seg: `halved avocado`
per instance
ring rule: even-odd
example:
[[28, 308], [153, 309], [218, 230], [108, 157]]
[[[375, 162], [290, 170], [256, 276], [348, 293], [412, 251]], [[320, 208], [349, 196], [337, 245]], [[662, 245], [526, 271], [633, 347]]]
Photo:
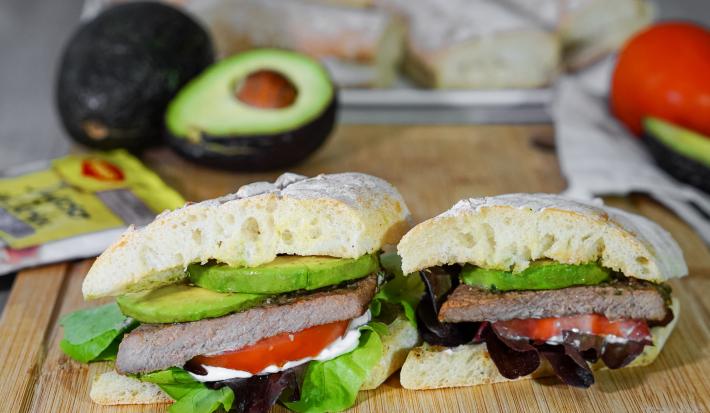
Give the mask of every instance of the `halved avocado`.
[[644, 140], [655, 160], [658, 165], [675, 178], [710, 193], [710, 138], [698, 133], [656, 118], [645, 118], [644, 123]]
[[301, 161], [320, 146], [332, 131], [335, 120], [337, 104], [336, 90], [326, 71], [318, 62], [307, 56], [289, 51], [273, 49], [256, 49], [232, 56], [216, 63], [186, 85], [169, 105], [166, 114], [166, 123], [169, 144], [183, 156], [208, 166], [238, 170], [265, 170], [285, 167]]

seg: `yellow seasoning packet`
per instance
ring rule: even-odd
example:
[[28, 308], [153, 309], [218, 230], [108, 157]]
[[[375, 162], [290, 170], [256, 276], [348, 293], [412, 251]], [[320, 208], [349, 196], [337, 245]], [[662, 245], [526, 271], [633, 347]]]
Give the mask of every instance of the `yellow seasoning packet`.
[[0, 275], [29, 266], [96, 255], [112, 243], [128, 225], [142, 226], [153, 220], [158, 213], [184, 205], [184, 199], [137, 159], [126, 151], [118, 150], [111, 152], [71, 155], [48, 162], [29, 170], [6, 171], [0, 178]]

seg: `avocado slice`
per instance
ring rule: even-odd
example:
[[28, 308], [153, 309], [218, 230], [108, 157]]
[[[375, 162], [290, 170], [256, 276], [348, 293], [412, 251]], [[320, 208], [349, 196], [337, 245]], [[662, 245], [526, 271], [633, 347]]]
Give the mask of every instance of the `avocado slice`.
[[644, 127], [650, 138], [655, 139], [677, 153], [685, 156], [703, 164], [703, 165], [710, 168], [710, 138], [699, 133], [673, 124], [657, 118], [649, 117], [644, 120]]
[[710, 193], [710, 137], [705, 136], [698, 133], [659, 119], [651, 117], [644, 119], [644, 141], [658, 165], [675, 178]]
[[58, 70], [55, 99], [60, 118], [68, 134], [77, 142], [97, 149], [111, 149], [115, 148], [140, 149], [160, 142], [164, 129], [163, 117], [168, 104], [182, 86], [208, 66], [214, 62], [213, 46], [208, 33], [192, 18], [178, 9], [158, 2], [136, 2], [117, 5], [107, 8], [96, 17], [79, 27], [65, 47]]
[[486, 289], [503, 291], [516, 290], [543, 290], [558, 289], [576, 285], [596, 285], [610, 278], [610, 271], [595, 263], [591, 263], [578, 265], [564, 264], [551, 261], [535, 261], [529, 267], [518, 273], [507, 271], [487, 269], [467, 264], [462, 269], [460, 277], [465, 284]]
[[364, 277], [378, 270], [379, 264], [376, 255], [369, 254], [355, 259], [348, 259], [320, 256], [279, 256], [271, 262], [255, 267], [234, 267], [223, 264], [209, 264], [205, 265], [195, 264], [188, 266], [189, 278], [194, 284], [204, 288], [220, 292], [229, 292], [267, 294], [276, 294], [300, 290], [312, 290]]
[[185, 284], [173, 284], [149, 291], [127, 294], [116, 298], [117, 303], [124, 314], [144, 323], [167, 323], [195, 321], [207, 318], [213, 318], [240, 311], [257, 306], [269, 297], [265, 295], [232, 293], [221, 293]]
[[208, 166], [238, 170], [264, 170], [280, 168], [299, 162], [320, 146], [331, 132], [335, 121], [337, 103], [336, 90], [325, 69], [316, 60], [296, 52], [274, 49], [255, 49], [229, 57], [211, 66], [182, 89], [169, 105], [165, 119], [170, 145], [185, 157]]

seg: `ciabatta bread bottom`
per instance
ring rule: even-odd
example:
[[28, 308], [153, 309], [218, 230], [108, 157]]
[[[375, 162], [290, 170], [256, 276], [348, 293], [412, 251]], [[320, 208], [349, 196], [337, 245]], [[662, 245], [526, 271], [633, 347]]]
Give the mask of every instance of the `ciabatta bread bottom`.
[[[471, 386], [509, 381], [499, 373], [488, 352], [485, 344], [477, 344], [463, 345], [452, 348], [425, 345], [412, 349], [403, 365], [400, 374], [400, 380], [403, 387], [409, 389], [428, 389]], [[675, 318], [666, 326], [652, 328], [652, 333], [654, 345], [645, 347], [643, 353], [636, 358], [628, 367], [637, 367], [651, 364], [657, 357], [671, 333], [679, 317], [679, 302], [674, 298], [671, 307]], [[520, 378], [516, 380], [550, 376], [555, 374], [547, 363], [542, 363], [539, 369], [531, 375]], [[596, 370], [605, 368], [603, 363], [599, 362], [591, 367]]]

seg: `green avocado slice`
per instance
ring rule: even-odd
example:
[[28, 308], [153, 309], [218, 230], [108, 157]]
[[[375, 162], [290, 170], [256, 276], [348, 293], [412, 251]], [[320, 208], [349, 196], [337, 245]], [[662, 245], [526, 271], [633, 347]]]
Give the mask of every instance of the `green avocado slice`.
[[710, 138], [688, 129], [673, 124], [657, 118], [650, 117], [644, 119], [644, 127], [647, 134], [672, 150], [698, 162], [710, 168]]
[[514, 290], [544, 290], [559, 289], [576, 285], [593, 285], [598, 284], [610, 278], [610, 270], [602, 267], [596, 263], [592, 263], [577, 265], [565, 264], [549, 261], [538, 261], [530, 264], [528, 268], [521, 272], [517, 273], [499, 270], [486, 269], [467, 264], [463, 268], [460, 275], [461, 280], [468, 285], [493, 290], [505, 291]]
[[132, 293], [117, 297], [116, 301], [120, 308], [122, 313], [144, 323], [167, 323], [195, 321], [207, 318], [214, 318], [240, 311], [257, 306], [267, 299], [266, 295], [230, 293], [221, 293], [185, 284], [174, 284], [146, 292]]
[[261, 294], [276, 294], [299, 290], [311, 290], [338, 284], [345, 281], [361, 278], [378, 270], [380, 265], [375, 254], [369, 254], [355, 259], [347, 259], [319, 256], [279, 256], [271, 262], [255, 267], [234, 267], [223, 264], [210, 264], [206, 265], [194, 264], [188, 266], [189, 278], [194, 284], [204, 288], [220, 292], [254, 293]]

